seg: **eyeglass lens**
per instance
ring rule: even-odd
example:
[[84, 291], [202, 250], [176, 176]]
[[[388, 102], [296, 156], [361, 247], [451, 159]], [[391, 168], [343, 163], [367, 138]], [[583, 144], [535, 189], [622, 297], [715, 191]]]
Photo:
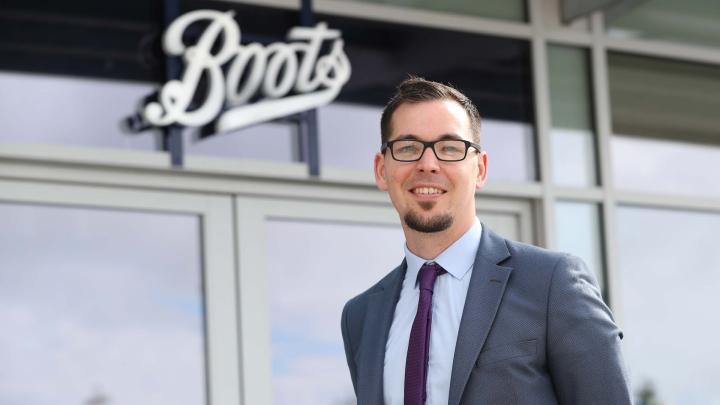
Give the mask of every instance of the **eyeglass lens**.
[[[434, 151], [438, 159], [448, 161], [455, 161], [464, 159], [466, 152], [466, 145], [463, 141], [455, 140], [443, 140], [435, 143], [433, 146]], [[392, 148], [393, 157], [398, 160], [405, 161], [411, 161], [418, 160], [421, 156], [425, 148], [423, 143], [415, 140], [403, 140], [393, 143]]]

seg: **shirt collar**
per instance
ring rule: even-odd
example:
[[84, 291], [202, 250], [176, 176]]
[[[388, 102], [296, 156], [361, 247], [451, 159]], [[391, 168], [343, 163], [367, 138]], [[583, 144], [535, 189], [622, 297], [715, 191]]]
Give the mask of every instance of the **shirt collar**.
[[433, 261], [438, 264], [456, 279], [461, 279], [465, 277], [474, 264], [478, 248], [482, 233], [482, 225], [476, 217], [474, 223], [470, 229], [433, 260], [426, 260], [412, 253], [405, 244], [404, 248], [407, 265], [406, 275], [406, 279], [415, 280], [422, 265], [429, 261]]

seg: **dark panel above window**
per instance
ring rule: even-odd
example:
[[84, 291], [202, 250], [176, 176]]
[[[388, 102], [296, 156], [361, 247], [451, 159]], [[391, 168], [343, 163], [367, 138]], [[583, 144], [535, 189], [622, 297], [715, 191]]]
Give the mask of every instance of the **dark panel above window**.
[[720, 109], [720, 68], [715, 66], [652, 58], [621, 53], [610, 53], [608, 58], [613, 127], [614, 134], [670, 139], [690, 142], [720, 144], [720, 118], [717, 113]]
[[[330, 28], [341, 29], [345, 43], [345, 49], [352, 66], [352, 76], [338, 97], [338, 101], [383, 106], [398, 83], [411, 74], [454, 85], [470, 96], [477, 105], [484, 117], [532, 123], [533, 119], [529, 42], [525, 41], [440, 29], [318, 14], [315, 20], [327, 22]], [[220, 2], [193, 1], [184, 3], [184, 11], [202, 8], [225, 10], [232, 8], [241, 28], [244, 43], [250, 41], [265, 43], [282, 40], [291, 27], [299, 24], [299, 13], [295, 11]]]
[[[347, 54], [352, 64], [353, 72], [337, 101], [380, 106], [384, 104], [398, 82], [412, 74], [455, 85], [475, 101], [484, 117], [523, 122], [532, 122], [532, 107], [529, 45], [526, 41], [408, 25], [316, 14], [316, 21], [326, 21], [330, 27], [342, 30]], [[164, 81], [164, 57], [160, 48], [164, 2], [157, 0], [150, 1], [130, 0], [120, 3], [95, 2], [88, 0], [76, 0], [65, 2], [6, 0], [0, 8], [0, 70], [5, 70], [156, 82]], [[233, 9], [241, 28], [244, 43], [251, 41], [266, 43], [283, 40], [291, 27], [300, 24], [298, 11], [214, 1], [180, 1], [180, 13], [205, 8], [224, 10]]]
[[20, 0], [4, 0], [0, 5], [0, 69], [29, 72], [143, 81], [162, 81], [164, 68], [160, 50], [159, 40], [162, 28], [162, 2], [133, 0], [120, 2], [101, 2], [89, 0], [56, 1]]
[[422, 76], [432, 80], [453, 84], [472, 98], [484, 116], [513, 121], [532, 122], [532, 111], [529, 46], [527, 42], [461, 32], [346, 18], [326, 17], [329, 25], [342, 29], [353, 70], [353, 74], [340, 97], [344, 101], [350, 101], [374, 104], [384, 104], [397, 83], [411, 74]]

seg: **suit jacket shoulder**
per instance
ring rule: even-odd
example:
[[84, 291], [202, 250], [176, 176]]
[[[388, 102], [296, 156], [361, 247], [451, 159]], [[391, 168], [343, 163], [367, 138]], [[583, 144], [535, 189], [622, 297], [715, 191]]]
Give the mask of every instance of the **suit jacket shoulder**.
[[[546, 372], [553, 392], [547, 395], [548, 401], [563, 404], [628, 404], [632, 403], [627, 376], [621, 356], [620, 343], [622, 333], [614, 321], [611, 311], [604, 301], [595, 275], [582, 260], [575, 256], [505, 239], [510, 256], [500, 264], [513, 269], [488, 339], [478, 360], [479, 370], [491, 370], [487, 364], [499, 356], [494, 353], [501, 349], [510, 353], [508, 345], [513, 346], [514, 353], [529, 353], [529, 342], [533, 342], [533, 355], [493, 365], [496, 370], [507, 366], [502, 375], [508, 375], [514, 366], [536, 367], [538, 379]], [[538, 386], [529, 391], [526, 387], [514, 387], [517, 403], [546, 403], [539, 400], [542, 388]], [[485, 382], [493, 379], [483, 374]]]

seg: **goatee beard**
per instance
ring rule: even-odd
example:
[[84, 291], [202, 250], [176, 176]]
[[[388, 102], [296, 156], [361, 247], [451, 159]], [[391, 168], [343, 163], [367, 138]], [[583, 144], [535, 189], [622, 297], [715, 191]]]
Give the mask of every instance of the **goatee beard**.
[[406, 213], [404, 217], [404, 222], [409, 228], [419, 232], [428, 233], [440, 232], [449, 228], [453, 222], [453, 217], [447, 213], [437, 215], [426, 220], [424, 220], [413, 211], [411, 210]]

